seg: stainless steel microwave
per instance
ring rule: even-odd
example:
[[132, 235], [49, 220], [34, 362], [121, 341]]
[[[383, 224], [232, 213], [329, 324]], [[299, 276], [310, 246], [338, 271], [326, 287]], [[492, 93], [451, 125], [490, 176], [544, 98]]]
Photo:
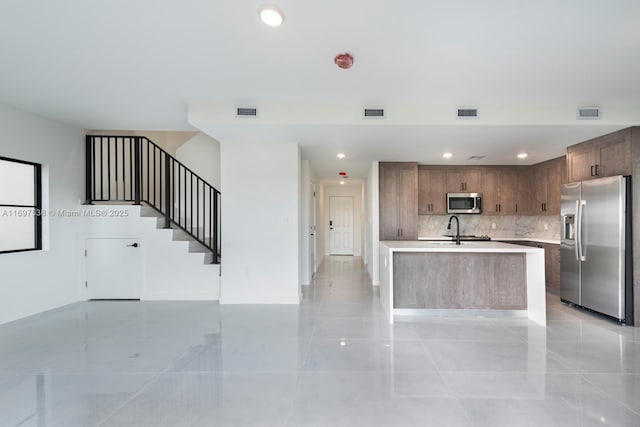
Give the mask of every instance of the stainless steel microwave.
[[482, 202], [480, 193], [447, 193], [446, 199], [447, 199], [447, 213], [472, 214], [480, 214], [482, 211]]

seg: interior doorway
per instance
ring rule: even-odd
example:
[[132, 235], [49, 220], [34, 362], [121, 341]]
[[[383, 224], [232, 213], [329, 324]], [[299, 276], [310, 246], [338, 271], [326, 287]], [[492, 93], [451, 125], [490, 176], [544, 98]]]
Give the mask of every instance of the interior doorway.
[[310, 192], [311, 196], [310, 203], [310, 214], [309, 212], [310, 220], [309, 231], [310, 235], [309, 244], [309, 279], [313, 278], [317, 270], [317, 257], [316, 253], [317, 249], [317, 227], [316, 223], [317, 219], [317, 209], [316, 188], [313, 182], [310, 185]]
[[330, 255], [354, 255], [354, 229], [353, 220], [354, 214], [353, 197], [347, 196], [330, 196], [329, 201], [330, 206], [329, 213], [329, 225]]

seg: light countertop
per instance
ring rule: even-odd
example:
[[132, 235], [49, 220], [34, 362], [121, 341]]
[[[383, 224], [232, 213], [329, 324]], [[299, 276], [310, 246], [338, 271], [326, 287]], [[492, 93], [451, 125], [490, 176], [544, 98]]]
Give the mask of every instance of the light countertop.
[[[560, 240], [538, 238], [528, 237], [491, 237], [492, 241], [499, 241], [497, 242], [506, 241], [528, 241], [540, 243], [553, 244], [560, 244]], [[421, 236], [423, 237], [418, 237], [418, 241], [450, 241], [451, 239], [450, 237], [440, 236]]]
[[527, 253], [543, 251], [541, 248], [532, 247], [510, 244], [497, 241], [463, 241], [459, 246], [449, 240], [444, 241], [381, 241], [380, 245], [394, 252], [448, 252], [493, 253]]

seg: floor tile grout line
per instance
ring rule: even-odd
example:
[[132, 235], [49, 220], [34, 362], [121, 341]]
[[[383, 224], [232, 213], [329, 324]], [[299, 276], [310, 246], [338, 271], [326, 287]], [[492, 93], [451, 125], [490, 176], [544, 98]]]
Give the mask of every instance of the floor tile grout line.
[[178, 357], [168, 364], [168, 366], [163, 370], [157, 371], [156, 374], [145, 383], [143, 385], [137, 392], [133, 394], [125, 401], [111, 412], [111, 414], [107, 416], [101, 421], [97, 423], [97, 427], [103, 425], [111, 419], [127, 405], [140, 395], [152, 384], [156, 383], [161, 378], [163, 374], [166, 374], [175, 362], [175, 361], [180, 359], [189, 353], [190, 349], [187, 349]]
[[[594, 387], [600, 392], [611, 399], [620, 404], [627, 409], [640, 417], [640, 408], [638, 409], [633, 408], [624, 401], [619, 399], [610, 393], [606, 391], [603, 387], [595, 383], [585, 376], [584, 372], [582, 375], [581, 373], [579, 377]], [[626, 375], [624, 374], [608, 374], [611, 375]], [[630, 374], [633, 375], [640, 375], [640, 374]], [[586, 375], [591, 374], [590, 372]]]

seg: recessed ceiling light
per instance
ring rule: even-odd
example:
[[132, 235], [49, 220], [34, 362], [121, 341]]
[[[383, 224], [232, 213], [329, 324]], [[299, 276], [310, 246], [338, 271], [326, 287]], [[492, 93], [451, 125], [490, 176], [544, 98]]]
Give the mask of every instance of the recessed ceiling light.
[[345, 185], [345, 181], [343, 179], [341, 182], [340, 180], [340, 185]]
[[259, 8], [259, 14], [262, 20], [266, 25], [274, 27], [278, 27], [282, 24], [284, 19], [284, 15], [282, 11], [278, 8], [272, 5], [264, 5]]
[[344, 153], [338, 153], [337, 156], [338, 159], [344, 159], [346, 157]]
[[516, 156], [520, 159], [524, 159], [528, 157], [528, 153], [520, 153]]
[[443, 158], [444, 158], [448, 159], [452, 157], [454, 155], [450, 152], [446, 152], [443, 154]]

